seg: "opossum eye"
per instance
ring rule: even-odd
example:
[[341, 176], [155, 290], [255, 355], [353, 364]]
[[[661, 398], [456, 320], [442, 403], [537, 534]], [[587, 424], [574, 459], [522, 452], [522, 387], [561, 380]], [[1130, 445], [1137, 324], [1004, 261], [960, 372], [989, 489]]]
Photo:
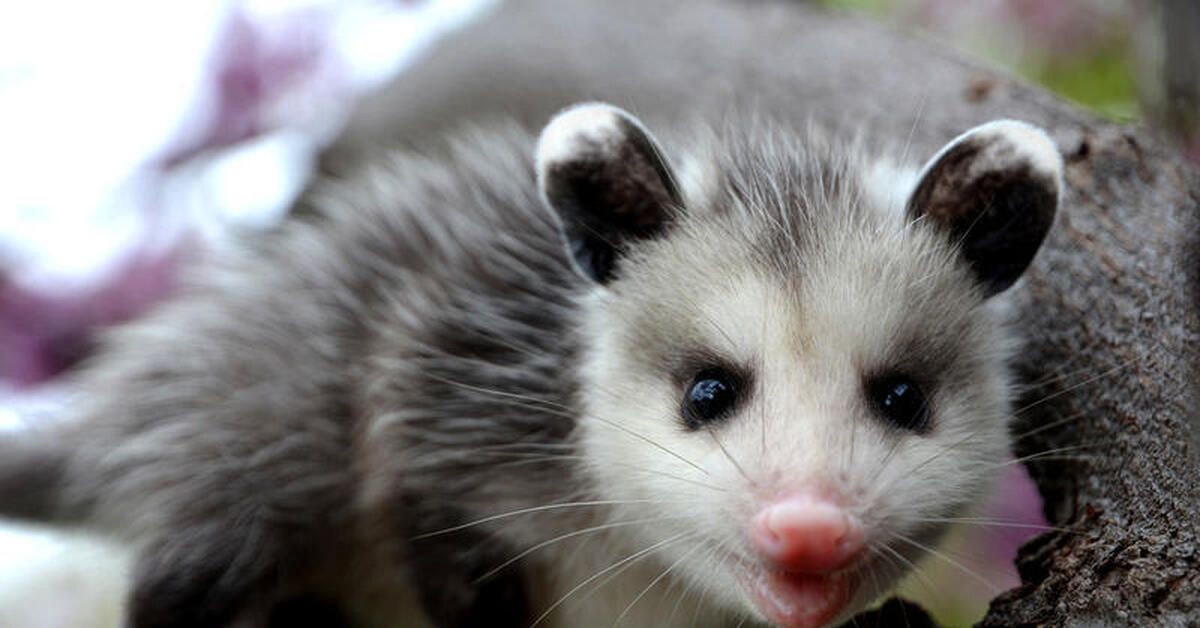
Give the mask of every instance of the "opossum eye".
[[927, 401], [919, 386], [911, 379], [901, 374], [873, 379], [869, 382], [867, 393], [877, 412], [888, 422], [898, 427], [923, 434], [929, 428], [930, 414]]
[[740, 391], [740, 381], [734, 374], [723, 368], [715, 367], [702, 370], [694, 378], [687, 391], [683, 404], [682, 413], [685, 424], [691, 429], [698, 429], [709, 423], [722, 418], [728, 414], [737, 403]]

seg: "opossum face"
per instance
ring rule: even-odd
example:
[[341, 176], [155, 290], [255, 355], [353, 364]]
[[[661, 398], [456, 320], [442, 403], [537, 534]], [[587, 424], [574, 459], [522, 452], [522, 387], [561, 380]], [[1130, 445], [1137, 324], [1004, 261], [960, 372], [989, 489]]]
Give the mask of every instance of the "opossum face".
[[735, 614], [746, 614], [790, 627], [821, 626], [846, 619], [866, 605], [935, 544], [946, 522], [979, 501], [1007, 450], [1008, 383], [1004, 363], [1009, 343], [993, 297], [1010, 286], [1027, 267], [1054, 218], [1061, 163], [1050, 140], [1024, 123], [1003, 122], [982, 126], [952, 142], [925, 168], [903, 211], [876, 207], [861, 183], [862, 165], [775, 135], [697, 157], [698, 184], [680, 189], [656, 144], [635, 120], [610, 106], [586, 105], [565, 111], [546, 129], [539, 146], [539, 174], [546, 202], [561, 215], [574, 258], [597, 285], [583, 332], [591, 347], [582, 369], [584, 414], [579, 428], [582, 453], [603, 499], [627, 502], [614, 513], [630, 540], [629, 549]]

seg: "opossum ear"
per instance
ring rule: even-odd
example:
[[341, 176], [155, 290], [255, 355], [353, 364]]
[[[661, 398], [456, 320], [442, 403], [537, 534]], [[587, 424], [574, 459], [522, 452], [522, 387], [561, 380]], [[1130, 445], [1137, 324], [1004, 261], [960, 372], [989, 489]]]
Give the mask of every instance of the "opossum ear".
[[1001, 120], [979, 126], [953, 140], [926, 165], [907, 204], [909, 220], [921, 219], [942, 228], [959, 248], [987, 295], [992, 296], [1010, 287], [1030, 264], [1053, 222], [1059, 200], [1063, 165], [1060, 155], [1053, 142], [1038, 128], [1022, 122]]
[[584, 274], [602, 284], [611, 278], [615, 260], [637, 241], [662, 234], [679, 204], [679, 193], [669, 166], [652, 136], [633, 116], [618, 108], [600, 103], [587, 103], [574, 106], [558, 113], [541, 133], [536, 152], [538, 185], [543, 200], [560, 216], [570, 252]]

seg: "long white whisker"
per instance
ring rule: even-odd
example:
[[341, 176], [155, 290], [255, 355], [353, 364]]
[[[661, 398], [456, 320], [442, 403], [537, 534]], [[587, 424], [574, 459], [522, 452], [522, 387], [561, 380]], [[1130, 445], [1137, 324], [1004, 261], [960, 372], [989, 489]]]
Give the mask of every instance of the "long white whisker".
[[[567, 418], [576, 419], [576, 415], [570, 412], [571, 408], [555, 402], [512, 392], [491, 389], [430, 375], [437, 381], [483, 394], [487, 394], [527, 403], [511, 403], [517, 407], [523, 407], [559, 415]], [[631, 430], [616, 422], [593, 415], [593, 419], [640, 439], [692, 467], [704, 474], [709, 475], [708, 471], [685, 457], [642, 434]], [[555, 408], [562, 409], [558, 412], [554, 412]]]
[[1068, 387], [1062, 390], [1042, 398], [1018, 409], [1013, 412], [1013, 416], [1018, 416], [1028, 410], [1041, 404], [1066, 394], [1078, 388], [1113, 374], [1133, 364], [1135, 360], [1131, 359], [1124, 363], [1113, 367], [1099, 374]]
[[1073, 534], [1079, 534], [1080, 532], [1072, 529], [1041, 524], [1034, 524], [1019, 522], [967, 517], [963, 518], [947, 517], [925, 517], [914, 519], [919, 522], [940, 523], [946, 523], [1020, 529], [1027, 529], [1041, 531], [1052, 531]]
[[592, 418], [642, 440], [690, 466], [698, 470], [706, 475], [710, 475], [709, 472], [690, 460], [649, 438], [643, 435], [633, 431], [615, 422], [594, 415]]
[[685, 518], [684, 516], [674, 516], [672, 517], [658, 517], [610, 523], [584, 528], [560, 535], [545, 541], [540, 542], [515, 555], [477, 578], [476, 583], [484, 581], [493, 576], [512, 564], [540, 549], [561, 541], [588, 534], [623, 527], [643, 524], [654, 523]]
[[432, 374], [427, 374], [430, 378], [446, 384], [482, 394], [524, 402], [524, 404], [513, 404], [519, 407], [524, 407], [544, 411], [564, 417], [576, 418], [573, 409], [565, 405], [553, 401], [519, 393], [477, 386], [437, 376]]
[[[683, 602], [692, 591], [696, 583], [690, 579], [685, 586], [663, 625], [671, 625], [673, 618], [678, 612]], [[717, 554], [715, 548], [710, 551], [710, 556], [703, 561], [706, 567], [709, 561], [713, 560]]]
[[896, 538], [926, 552], [930, 555], [937, 557], [956, 567], [965, 573], [972, 576], [992, 590], [996, 588], [996, 584], [988, 580], [969, 568], [945, 554], [935, 549], [924, 545], [904, 535], [897, 534]]
[[881, 544], [878, 546], [900, 561], [900, 567], [906, 566], [909, 572], [922, 581], [923, 586], [925, 586], [931, 591], [936, 590], [928, 576], [911, 560], [906, 557], [895, 549], [885, 544]]
[[689, 532], [682, 532], [632, 554], [601, 570], [577, 584], [552, 604], [530, 624], [528, 628], [534, 628], [544, 620], [571, 596], [582, 588], [611, 571], [637, 560], [666, 545], [693, 534]]
[[1012, 435], [1012, 440], [1015, 442], [1062, 425], [1076, 421], [1086, 416], [1086, 413], [1080, 412], [1065, 418], [1050, 422], [1018, 434]]
[[671, 571], [695, 552], [700, 549], [704, 548], [704, 544], [698, 541], [694, 547], [687, 551], [665, 569], [655, 578], [625, 607], [612, 624], [612, 628], [616, 628], [631, 610], [656, 584], [669, 575]]
[[[986, 468], [1000, 468], [1014, 464], [1021, 463], [1033, 460], [1052, 458], [1057, 454], [1091, 448], [1111, 444], [1104, 442], [1092, 443], [1055, 448], [1016, 458], [991, 465]], [[1086, 459], [1091, 458], [1088, 456], [1070, 456], [1065, 459], [1074, 459], [1072, 458]]]
[[660, 500], [640, 499], [636, 500], [596, 500], [571, 502], [551, 504], [525, 508], [489, 516], [466, 523], [410, 537], [410, 540], [418, 540], [447, 534], [501, 519], [527, 514], [565, 508], [616, 505], [638, 503], [660, 503]]
[[[501, 465], [508, 466], [526, 464], [533, 464], [558, 460], [575, 460], [584, 461], [589, 460], [586, 456], [578, 455], [559, 455], [516, 452], [512, 453], [500, 452], [489, 454], [494, 456], [513, 457], [521, 459], [496, 463], [497, 467]], [[631, 469], [640, 472], [668, 478], [678, 481], [702, 487], [719, 492], [728, 492], [728, 490], [719, 486], [657, 469], [624, 462], [608, 462], [607, 464]]]
[[758, 485], [746, 472], [742, 466], [737, 462], [717, 436], [714, 430], [710, 428], [706, 430], [723, 453], [730, 462], [747, 481], [752, 487], [757, 487]]

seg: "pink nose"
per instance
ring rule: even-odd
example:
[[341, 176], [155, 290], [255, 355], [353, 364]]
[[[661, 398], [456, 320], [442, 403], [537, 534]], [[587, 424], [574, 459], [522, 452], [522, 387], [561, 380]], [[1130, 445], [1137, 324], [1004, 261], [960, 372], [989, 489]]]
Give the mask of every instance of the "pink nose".
[[812, 574], [824, 574], [844, 566], [856, 557], [863, 548], [865, 536], [861, 525], [856, 518], [841, 507], [822, 499], [806, 495], [795, 495], [780, 499], [766, 506], [754, 519], [751, 531], [752, 542], [763, 558], [774, 567], [785, 571]]

